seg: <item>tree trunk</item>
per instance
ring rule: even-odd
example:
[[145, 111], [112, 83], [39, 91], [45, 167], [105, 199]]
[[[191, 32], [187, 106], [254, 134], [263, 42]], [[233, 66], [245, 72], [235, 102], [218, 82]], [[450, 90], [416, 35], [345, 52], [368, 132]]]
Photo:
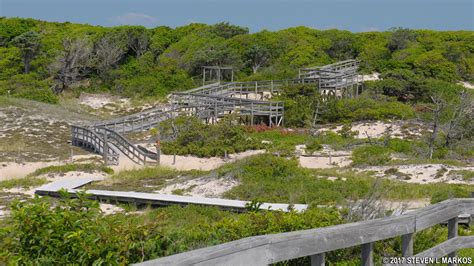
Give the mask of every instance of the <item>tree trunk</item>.
[[254, 65], [253, 67], [252, 65], [253, 74], [256, 74], [259, 68], [259, 66], [258, 65]]
[[30, 69], [30, 59], [27, 57], [25, 57], [23, 61], [24, 63], [24, 73], [27, 74], [29, 73]]

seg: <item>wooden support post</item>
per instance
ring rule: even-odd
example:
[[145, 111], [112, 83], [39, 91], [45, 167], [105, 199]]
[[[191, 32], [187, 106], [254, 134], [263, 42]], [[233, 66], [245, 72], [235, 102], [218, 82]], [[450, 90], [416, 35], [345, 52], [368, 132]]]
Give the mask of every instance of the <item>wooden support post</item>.
[[[458, 236], [458, 217], [454, 217], [448, 221], [448, 239], [450, 239], [454, 238]], [[448, 258], [449, 256], [451, 258], [456, 257], [457, 253], [456, 251], [453, 252], [448, 254]], [[451, 266], [457, 265], [458, 264], [447, 264]]]
[[202, 84], [204, 87], [205, 83], [206, 69], [207, 68], [203, 68], [203, 80]]
[[373, 260], [373, 242], [369, 243], [367, 243], [362, 245], [361, 260], [361, 265], [364, 266], [372, 266], [374, 265]]
[[311, 266], [325, 266], [325, 253], [322, 253], [318, 254], [310, 256]]
[[254, 121], [254, 105], [252, 101], [251, 106], [251, 120], [250, 124], [253, 125]]
[[255, 94], [254, 99], [257, 100], [258, 90], [258, 83], [259, 82], [255, 81]]
[[103, 154], [104, 164], [107, 165], [108, 165], [108, 149], [107, 134], [105, 130], [104, 129], [103, 138]]
[[402, 256], [405, 257], [409, 257], [413, 256], [413, 249], [414, 233], [412, 233], [408, 234], [402, 235]]
[[171, 164], [175, 165], [176, 163], [176, 153], [174, 153], [173, 158], [173, 163]]

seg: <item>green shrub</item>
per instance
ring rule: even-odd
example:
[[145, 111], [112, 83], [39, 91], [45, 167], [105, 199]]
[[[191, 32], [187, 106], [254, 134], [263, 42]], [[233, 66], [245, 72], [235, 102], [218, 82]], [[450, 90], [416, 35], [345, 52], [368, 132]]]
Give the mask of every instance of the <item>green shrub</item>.
[[342, 220], [337, 209], [330, 208], [322, 209], [311, 209], [303, 213], [289, 212], [274, 212], [262, 211], [237, 214], [219, 210], [213, 207], [188, 206], [184, 208], [177, 206], [148, 211], [141, 215], [104, 215], [100, 210], [98, 202], [88, 200], [81, 193], [77, 199], [62, 198], [54, 202], [47, 198], [36, 198], [30, 201], [13, 203], [11, 216], [0, 228], [0, 261], [16, 264], [38, 264], [61, 265], [73, 262], [83, 265], [123, 265], [142, 261], [252, 236], [322, 227], [341, 223]]
[[[266, 146], [258, 140], [251, 137], [247, 134], [242, 126], [230, 124], [230, 120], [224, 119], [215, 125], [207, 125], [203, 123], [196, 117], [180, 117], [173, 122], [179, 133], [175, 140], [162, 142], [162, 150], [165, 154], [194, 155], [201, 157], [224, 156], [226, 153], [229, 154], [241, 152], [248, 150], [260, 149]], [[161, 124], [163, 137], [166, 137], [173, 132], [171, 125], [172, 121], [167, 121]]]
[[323, 148], [323, 147], [320, 140], [316, 138], [311, 138], [307, 140], [305, 144], [306, 149], [304, 150], [308, 153], [312, 153], [316, 151], [322, 150]]
[[86, 163], [88, 164], [69, 164], [54, 166], [50, 166], [38, 169], [29, 175], [33, 177], [50, 173], [65, 173], [73, 171], [80, 171], [89, 172], [100, 171], [109, 174], [113, 174], [114, 170], [110, 168], [99, 164]]
[[376, 165], [382, 165], [390, 161], [390, 150], [384, 147], [376, 145], [366, 145], [368, 146], [363, 146], [355, 148], [352, 152], [352, 156], [351, 157], [353, 166]]
[[411, 152], [412, 152], [412, 142], [406, 140], [395, 138], [393, 138], [388, 141], [388, 148], [393, 151], [398, 153], [402, 153], [407, 154]]
[[58, 103], [58, 98], [52, 91], [49, 86], [47, 82], [43, 80], [39, 80], [38, 76], [34, 74], [22, 74], [11, 77], [7, 80], [1, 81], [0, 79], [0, 95], [8, 95], [16, 97], [39, 101], [54, 104]]

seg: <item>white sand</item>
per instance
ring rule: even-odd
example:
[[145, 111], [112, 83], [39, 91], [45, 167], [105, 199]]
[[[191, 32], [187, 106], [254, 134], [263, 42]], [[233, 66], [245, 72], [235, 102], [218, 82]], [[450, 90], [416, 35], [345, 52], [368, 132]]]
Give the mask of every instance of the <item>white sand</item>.
[[[370, 167], [360, 168], [357, 170], [370, 171], [375, 171], [377, 176], [387, 176], [384, 172], [388, 169], [393, 168], [398, 169], [399, 172], [409, 175], [410, 179], [406, 179], [402, 178], [398, 180], [400, 180], [409, 183], [418, 183], [422, 184], [433, 183], [442, 183], [465, 184], [474, 184], [474, 180], [466, 181], [453, 179], [449, 176], [449, 172], [455, 170], [463, 170], [474, 171], [474, 167], [458, 167], [440, 164], [414, 164], [410, 165], [386, 166], [374, 166]], [[441, 177], [436, 177], [437, 173], [441, 173], [440, 169], [445, 168], [446, 170]], [[398, 178], [394, 175], [390, 175], [389, 178], [396, 179]]]
[[362, 77], [364, 81], [367, 81], [380, 80], [380, 76], [379, 78], [380, 73], [374, 72], [374, 73], [367, 75], [359, 75], [359, 79], [362, 79]]
[[92, 154], [88, 155], [77, 155], [73, 156], [72, 160], [61, 161], [39, 162], [27, 162], [23, 163], [7, 162], [0, 162], [0, 181], [9, 179], [18, 178], [23, 178], [37, 170], [45, 167], [63, 165], [69, 163], [79, 163], [77, 162], [86, 163], [98, 159], [103, 158], [99, 155]]
[[108, 104], [116, 104], [122, 107], [130, 105], [129, 104], [129, 100], [125, 98], [118, 98], [118, 97], [107, 94], [97, 94], [81, 93], [79, 100], [80, 104], [88, 106], [94, 109], [99, 109], [104, 107]]
[[313, 169], [329, 168], [340, 167], [344, 167], [350, 165], [351, 161], [350, 159], [351, 153], [347, 151], [336, 151], [332, 149], [327, 145], [323, 145], [323, 150], [314, 152], [311, 154], [307, 154], [305, 150], [305, 145], [297, 145], [295, 148], [297, 154], [302, 156], [298, 156], [299, 162], [301, 167]]
[[303, 156], [299, 157], [299, 162], [301, 167], [313, 169], [329, 168], [350, 166], [349, 165], [351, 164], [350, 155], [349, 156], [333, 157], [330, 160], [330, 156], [325, 156], [311, 157]]
[[109, 215], [122, 212], [124, 211], [123, 208], [120, 207], [116, 205], [103, 203], [100, 203], [100, 208], [102, 212], [106, 215]]
[[[390, 127], [392, 127], [391, 137], [396, 138], [405, 138], [411, 136], [420, 136], [422, 131], [421, 128], [410, 127], [405, 129], [402, 129], [401, 121], [397, 123], [386, 122], [376, 121], [377, 122], [372, 122], [356, 123], [352, 124], [351, 130], [358, 133], [354, 137], [360, 139], [369, 137], [374, 138], [379, 138], [383, 136], [386, 130]], [[332, 131], [337, 133], [337, 131], [341, 130], [343, 126], [340, 125], [332, 128], [326, 127], [319, 129], [318, 128], [318, 132]]]
[[232, 178], [228, 177], [216, 178], [218, 177], [201, 177], [196, 179], [186, 180], [182, 181], [171, 184], [155, 192], [162, 194], [173, 194], [173, 190], [184, 190], [184, 195], [190, 196], [212, 198], [218, 198], [222, 196], [222, 194], [231, 189], [239, 184], [238, 181]]
[[60, 165], [62, 162], [36, 162], [20, 163], [7, 162], [3, 163], [0, 163], [0, 181], [3, 180], [15, 178], [22, 178], [33, 172], [38, 169], [50, 166], [56, 165]]
[[[206, 171], [215, 169], [221, 166], [226, 163], [233, 162], [254, 155], [261, 154], [265, 152], [264, 150], [253, 150], [234, 154], [230, 154], [228, 159], [226, 160], [220, 157], [201, 158], [194, 156], [182, 156], [176, 155], [176, 164], [173, 164], [173, 155], [161, 155], [160, 160], [160, 165], [169, 167], [180, 170], [202, 170]], [[144, 166], [136, 164], [125, 157], [121, 155], [118, 166], [112, 166], [114, 171], [118, 171], [134, 169], [138, 169], [144, 167]]]
[[458, 82], [458, 84], [464, 86], [466, 88], [470, 89], [474, 89], [474, 84], [467, 82], [463, 81], [459, 81], [461, 82]]

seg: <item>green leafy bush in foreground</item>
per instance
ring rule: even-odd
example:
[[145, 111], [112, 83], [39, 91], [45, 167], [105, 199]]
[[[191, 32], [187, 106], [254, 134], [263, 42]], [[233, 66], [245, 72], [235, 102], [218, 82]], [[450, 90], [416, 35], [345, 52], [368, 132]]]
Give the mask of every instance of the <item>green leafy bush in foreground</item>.
[[[143, 261], [252, 236], [324, 227], [344, 223], [339, 210], [335, 208], [311, 208], [302, 213], [286, 212], [255, 211], [239, 214], [222, 211], [212, 207], [189, 206], [185, 207], [175, 206], [146, 211], [142, 214], [132, 215], [123, 214], [105, 215], [100, 211], [98, 202], [86, 199], [84, 194], [79, 194], [79, 198], [71, 199], [66, 196], [57, 200], [53, 200], [47, 197], [34, 199], [24, 202], [13, 203], [11, 216], [0, 222], [0, 264], [4, 263], [14, 265], [65, 265], [73, 262], [79, 265], [124, 265]], [[416, 234], [415, 241], [415, 250], [419, 252], [446, 240], [447, 230], [439, 225]], [[360, 255], [358, 247], [328, 252], [326, 259], [330, 263], [347, 264], [358, 263]], [[375, 243], [375, 261], [380, 260], [380, 256], [394, 256], [400, 253], [400, 237]], [[291, 265], [308, 265], [308, 258], [301, 258], [290, 262]], [[470, 233], [460, 228], [460, 234], [465, 235]], [[473, 253], [464, 252], [466, 256]]]
[[178, 206], [148, 211], [141, 215], [105, 215], [100, 211], [98, 203], [86, 199], [84, 194], [75, 199], [63, 198], [53, 202], [47, 198], [35, 198], [29, 202], [15, 203], [12, 207], [12, 214], [0, 231], [0, 260], [13, 264], [33, 264], [64, 265], [72, 262], [82, 265], [103, 264], [108, 265], [127, 264], [182, 252], [188, 250], [235, 240], [249, 236], [314, 228], [332, 225], [343, 222], [336, 209], [316, 209], [301, 213], [291, 212], [287, 213], [262, 211], [238, 214], [221, 211], [215, 208], [191, 206], [183, 208]]

